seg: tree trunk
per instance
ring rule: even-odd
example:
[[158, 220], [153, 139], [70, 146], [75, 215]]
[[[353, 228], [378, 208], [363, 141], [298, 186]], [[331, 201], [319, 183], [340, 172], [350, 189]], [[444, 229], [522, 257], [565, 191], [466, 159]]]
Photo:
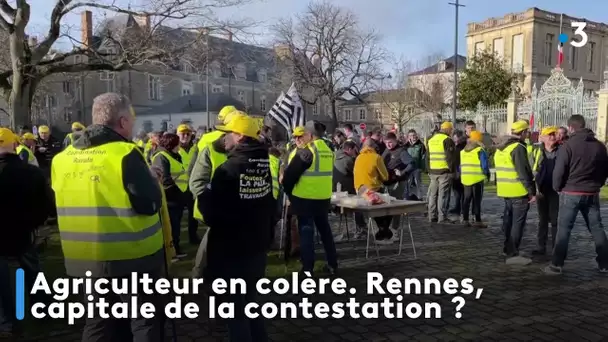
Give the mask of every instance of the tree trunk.
[[20, 127], [24, 125], [31, 126], [31, 115], [30, 115], [33, 92], [30, 86], [26, 85], [17, 91], [12, 91], [8, 99], [9, 111], [11, 119], [11, 128], [16, 131]]
[[334, 99], [330, 99], [332, 114], [332, 123], [333, 127], [329, 128], [331, 129], [331, 131], [329, 130], [327, 131], [333, 132], [338, 126], [338, 121], [336, 105], [336, 100]]
[[[32, 122], [31, 109], [33, 98], [36, 89], [35, 85], [38, 84], [24, 75], [13, 77], [13, 82], [18, 82], [22, 84], [13, 84], [13, 88], [8, 97], [9, 112], [11, 119], [11, 128], [16, 131], [17, 130], [24, 125], [31, 126]], [[51, 121], [47, 123], [51, 126]]]

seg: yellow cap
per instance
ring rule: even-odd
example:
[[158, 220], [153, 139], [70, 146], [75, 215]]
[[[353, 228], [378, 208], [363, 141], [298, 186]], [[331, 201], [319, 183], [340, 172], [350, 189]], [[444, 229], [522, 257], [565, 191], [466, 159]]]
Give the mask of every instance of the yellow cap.
[[470, 134], [469, 138], [474, 141], [479, 142], [481, 142], [483, 139], [483, 134], [479, 131], [472, 131]]
[[25, 133], [24, 133], [22, 137], [23, 140], [34, 140], [36, 139], [34, 135], [35, 134], [33, 134], [29, 132]]
[[79, 122], [76, 122], [72, 123], [71, 129], [74, 130], [80, 130], [85, 129], [85, 126]]
[[446, 121], [441, 124], [440, 129], [444, 130], [447, 129], [451, 129], [453, 128], [453, 124], [451, 122], [447, 121]]
[[557, 133], [558, 129], [558, 127], [556, 126], [547, 126], [541, 130], [541, 136], [544, 136]]
[[514, 122], [511, 126], [511, 131], [515, 133], [519, 133], [525, 130], [529, 129], [529, 125], [527, 121], [523, 120], [521, 120]]
[[218, 123], [225, 124], [226, 124], [225, 120], [228, 114], [237, 111], [236, 107], [232, 106], [225, 106], [219, 112], [217, 117]]
[[177, 132], [180, 133], [186, 133], [191, 131], [190, 127], [188, 125], [184, 124], [180, 124], [177, 128]]
[[49, 133], [50, 131], [49, 127], [45, 125], [41, 125], [38, 129], [38, 132], [41, 133]]
[[224, 127], [227, 125], [233, 120], [236, 116], [241, 115], [247, 116], [246, 113], [237, 110], [229, 113], [224, 117], [222, 124], [216, 125], [215, 129], [222, 131], [226, 131], [228, 130]]
[[304, 135], [306, 131], [305, 130], [304, 126], [298, 126], [293, 129], [293, 136], [295, 137], [299, 137]]
[[257, 139], [259, 130], [257, 122], [248, 116], [241, 112], [234, 112], [232, 116], [228, 122], [218, 130], [240, 134], [252, 138]]
[[18, 142], [18, 136], [13, 133], [10, 129], [6, 128], [0, 128], [0, 147], [8, 147], [13, 145]]

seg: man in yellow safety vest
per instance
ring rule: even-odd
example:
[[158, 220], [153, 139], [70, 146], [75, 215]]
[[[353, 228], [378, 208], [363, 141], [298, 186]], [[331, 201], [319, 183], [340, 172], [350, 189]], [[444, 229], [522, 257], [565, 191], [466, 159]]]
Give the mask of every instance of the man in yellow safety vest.
[[79, 122], [73, 122], [71, 126], [71, 133], [68, 133], [65, 138], [63, 142], [63, 148], [65, 148], [70, 145], [74, 143], [74, 141], [78, 139], [82, 133], [82, 132], [85, 128], [85, 126]]
[[327, 260], [326, 270], [333, 274], [337, 271], [338, 263], [334, 239], [328, 219], [332, 189], [333, 165], [334, 157], [333, 153], [322, 138], [324, 133], [324, 127], [316, 121], [308, 121], [304, 127], [294, 129], [293, 135], [298, 146], [305, 144], [305, 148], [297, 148], [292, 151], [282, 180], [285, 194], [289, 196], [290, 203], [293, 214], [297, 215], [300, 240], [302, 267], [302, 271], [312, 273], [315, 259], [314, 244], [314, 232], [315, 226], [322, 240]]
[[[196, 151], [196, 148], [193, 143], [194, 137], [194, 131], [186, 124], [180, 124], [177, 128], [176, 132], [180, 140], [179, 152], [184, 168], [191, 171], [190, 166]], [[188, 212], [188, 235], [190, 244], [196, 245], [200, 244], [200, 239], [197, 233], [198, 226], [198, 222], [194, 217], [194, 198], [189, 188], [187, 192], [186, 205]]]
[[[93, 125], [84, 130], [81, 138], [56, 156], [52, 165], [52, 186], [55, 192], [58, 217], [58, 224], [67, 275], [78, 278], [87, 277], [126, 280], [132, 276], [132, 272], [147, 273], [152, 278], [161, 277], [165, 260], [163, 250], [163, 234], [159, 213], [162, 203], [162, 194], [158, 183], [140, 151], [131, 140], [135, 119], [132, 114], [130, 100], [124, 96], [114, 93], [104, 93], [93, 99], [92, 112]], [[158, 341], [161, 331], [159, 315], [153, 318], [133, 317], [130, 325], [118, 325], [115, 319], [96, 317], [86, 319], [82, 341], [115, 340]], [[157, 296], [146, 295], [140, 291], [136, 294], [96, 294], [111, 305], [117, 302], [150, 302], [157, 307], [162, 304]]]
[[428, 190], [428, 218], [430, 222], [453, 223], [454, 221], [450, 220], [448, 210], [450, 191], [457, 169], [455, 154], [455, 144], [451, 137], [453, 131], [453, 127], [452, 123], [447, 121], [442, 123], [439, 131], [434, 134], [428, 141], [427, 146], [427, 170], [429, 170], [430, 182]]
[[507, 258], [505, 263], [517, 265], [528, 265], [532, 260], [519, 255], [519, 248], [523, 235], [530, 203], [535, 202], [536, 188], [533, 178], [532, 169], [528, 161], [526, 147], [524, 140], [530, 125], [524, 120], [514, 122], [511, 126], [511, 134], [503, 144], [498, 146], [494, 155], [494, 162], [496, 171], [497, 193], [498, 197], [504, 198], [505, 204], [502, 229], [505, 235], [503, 252]]
[[542, 129], [539, 137], [540, 143], [534, 145], [534, 149], [529, 156], [529, 160], [534, 176], [537, 189], [538, 226], [537, 237], [537, 247], [533, 252], [534, 255], [542, 255], [546, 254], [546, 248], [549, 232], [549, 224], [551, 224], [551, 242], [549, 251], [552, 251], [554, 246], [557, 232], [559, 204], [559, 195], [553, 188], [553, 173], [559, 149], [559, 145], [557, 140], [558, 126], [549, 126]]
[[230, 341], [268, 341], [263, 318], [248, 318], [243, 312], [247, 303], [256, 302], [255, 283], [265, 276], [267, 255], [273, 236], [274, 225], [277, 220], [275, 213], [276, 202], [273, 198], [267, 146], [258, 140], [259, 124], [252, 118], [242, 114], [235, 116], [226, 124], [218, 128], [226, 133], [222, 138], [228, 153], [227, 160], [216, 168], [211, 180], [210, 186], [205, 188], [199, 199], [205, 220], [209, 226], [208, 243], [208, 263], [205, 269], [205, 279], [240, 279], [245, 282], [247, 289], [246, 294], [235, 293], [219, 297], [219, 301], [235, 304], [235, 317], [227, 321]]
[[31, 133], [28, 132], [23, 134], [21, 141], [21, 144], [17, 145], [16, 152], [20, 159], [26, 162], [31, 165], [38, 166], [38, 162], [35, 156], [33, 151], [36, 145], [36, 140], [35, 136]]
[[481, 219], [481, 206], [483, 195], [484, 183], [490, 176], [488, 155], [482, 142], [484, 136], [481, 132], [473, 130], [469, 132], [469, 136], [467, 144], [464, 149], [460, 152], [460, 169], [461, 181], [464, 187], [464, 194], [462, 212], [462, 220], [466, 227], [470, 225], [469, 218], [471, 203], [474, 216], [474, 225], [478, 228], [486, 228]]
[[[237, 111], [234, 106], [224, 106], [217, 115], [217, 119], [216, 130], [203, 133], [196, 145], [192, 156], [192, 160], [198, 160], [198, 154], [215, 141], [219, 139], [224, 133], [217, 129], [217, 126], [221, 126], [226, 124], [226, 118], [229, 114]], [[190, 174], [195, 163], [191, 163], [188, 171]]]
[[[199, 198], [210, 185], [214, 174], [217, 168], [223, 164], [227, 159], [228, 148], [227, 150], [225, 135], [226, 126], [234, 119], [242, 120], [243, 116], [247, 117], [246, 113], [239, 111], [233, 111], [223, 118], [224, 125], [220, 125], [216, 126], [216, 131], [221, 133], [220, 137], [208, 144], [204, 144], [202, 149], [195, 159], [191, 161], [190, 169], [189, 188], [194, 198], [193, 215], [195, 219], [205, 222], [199, 203]], [[198, 276], [202, 276], [201, 271], [205, 266], [206, 261], [207, 241], [209, 234], [209, 230], [207, 230], [200, 242], [193, 271], [193, 275]]]

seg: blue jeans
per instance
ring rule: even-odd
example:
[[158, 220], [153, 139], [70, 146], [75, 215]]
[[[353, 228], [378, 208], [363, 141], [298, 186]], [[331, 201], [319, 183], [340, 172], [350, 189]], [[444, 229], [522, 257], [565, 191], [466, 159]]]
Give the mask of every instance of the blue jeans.
[[599, 268], [608, 268], [608, 242], [601, 219], [599, 194], [591, 195], [576, 195], [561, 193], [559, 200], [558, 225], [557, 237], [552, 259], [553, 265], [562, 267], [566, 258], [570, 236], [578, 213], [580, 212], [586, 224], [587, 228], [591, 234], [595, 242], [597, 255], [596, 260], [598, 264]]
[[337, 269], [338, 264], [337, 259], [337, 254], [334, 239], [328, 219], [327, 213], [313, 217], [307, 216], [298, 216], [298, 228], [300, 236], [302, 271], [306, 271], [313, 272], [315, 257], [314, 232], [314, 228], [316, 227], [322, 241], [326, 256], [327, 264], [334, 269]]
[[168, 208], [169, 216], [171, 227], [173, 243], [176, 253], [179, 254], [181, 253], [180, 243], [181, 225], [181, 219], [182, 221], [184, 207], [180, 206], [169, 206]]
[[209, 276], [212, 278], [232, 279], [239, 278], [244, 280], [246, 284], [246, 294], [229, 294], [218, 296], [218, 302], [227, 302], [234, 303], [235, 307], [235, 317], [226, 321], [228, 328], [230, 342], [263, 342], [268, 341], [267, 332], [265, 328], [264, 317], [260, 317], [253, 319], [248, 318], [244, 315], [244, 311], [246, 304], [254, 302], [259, 303], [261, 308], [262, 303], [257, 300], [257, 294], [256, 285], [257, 281], [265, 276], [265, 272], [267, 261], [267, 257], [266, 253], [259, 253], [259, 254], [231, 259], [226, 259], [216, 262], [211, 262], [209, 266]]
[[530, 205], [527, 197], [523, 197], [521, 198], [504, 198], [505, 202], [502, 227], [505, 237], [503, 252], [509, 257], [517, 256], [519, 253], [519, 248], [523, 235], [527, 217], [527, 215]]
[[[0, 257], [0, 331], [6, 331], [12, 329], [15, 319], [15, 299], [13, 295], [14, 288], [11, 283], [11, 272], [9, 268], [8, 260], [4, 257]], [[17, 258], [18, 265], [24, 270], [25, 288], [28, 294], [37, 276], [40, 271], [40, 267], [38, 255], [34, 246], [32, 248]], [[44, 302], [46, 299], [46, 295], [39, 292], [30, 299], [35, 302]]]

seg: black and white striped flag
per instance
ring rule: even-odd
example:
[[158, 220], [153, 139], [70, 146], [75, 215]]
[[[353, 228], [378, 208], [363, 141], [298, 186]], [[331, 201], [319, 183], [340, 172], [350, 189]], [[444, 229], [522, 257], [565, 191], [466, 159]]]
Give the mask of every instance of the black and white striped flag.
[[290, 135], [294, 127], [305, 125], [305, 116], [304, 109], [297, 90], [293, 83], [286, 94], [282, 92], [268, 113], [269, 116], [273, 118], [287, 130]]

